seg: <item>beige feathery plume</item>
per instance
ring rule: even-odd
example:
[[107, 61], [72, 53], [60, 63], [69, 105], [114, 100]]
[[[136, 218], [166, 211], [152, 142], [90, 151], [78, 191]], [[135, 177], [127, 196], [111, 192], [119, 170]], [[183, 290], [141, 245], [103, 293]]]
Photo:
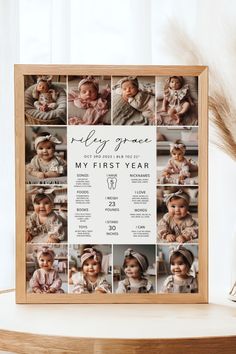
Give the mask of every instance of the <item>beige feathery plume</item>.
[[233, 159], [236, 160], [236, 122], [235, 118], [236, 116], [236, 112], [234, 108], [233, 108], [224, 92], [215, 91], [209, 98], [209, 117], [217, 129], [219, 139], [216, 141], [214, 143]]
[[[219, 147], [234, 160], [236, 160], [236, 110], [235, 103], [230, 98], [230, 94], [225, 85], [223, 85], [224, 81], [219, 71], [215, 66], [211, 65], [209, 67], [209, 118], [210, 120], [216, 128], [216, 132], [218, 136], [218, 140], [212, 142]], [[190, 65], [207, 65], [207, 63], [203, 56], [198, 44], [188, 35], [182, 25], [170, 20], [165, 33], [165, 43], [167, 46], [167, 50], [176, 56], [176, 58], [180, 58], [181, 64]]]

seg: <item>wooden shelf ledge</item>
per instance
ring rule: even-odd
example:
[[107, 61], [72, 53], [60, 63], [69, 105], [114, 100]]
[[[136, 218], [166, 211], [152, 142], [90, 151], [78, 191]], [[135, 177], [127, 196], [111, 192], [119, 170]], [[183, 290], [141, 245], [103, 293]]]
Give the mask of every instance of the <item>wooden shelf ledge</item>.
[[16, 305], [14, 292], [0, 294], [0, 350], [5, 350], [17, 353], [45, 353], [110, 354], [127, 353], [125, 354], [143, 353], [147, 351], [152, 354], [158, 353], [173, 354], [187, 353], [196, 354], [205, 354], [217, 353], [232, 354], [236, 353], [236, 304], [229, 302], [229, 306], [214, 304], [200, 305], [196, 304], [178, 305], [90, 305], [63, 304], [51, 305]]
[[128, 354], [142, 354], [146, 352], [152, 353], [179, 354], [187, 353], [196, 354], [234, 354], [236, 351], [236, 336], [222, 337], [198, 338], [164, 339], [118, 339], [96, 338], [81, 338], [58, 336], [53, 336], [39, 335], [20, 332], [8, 331], [0, 330], [0, 349], [22, 354], [43, 353], [50, 353], [90, 354], [119, 354], [123, 353]]

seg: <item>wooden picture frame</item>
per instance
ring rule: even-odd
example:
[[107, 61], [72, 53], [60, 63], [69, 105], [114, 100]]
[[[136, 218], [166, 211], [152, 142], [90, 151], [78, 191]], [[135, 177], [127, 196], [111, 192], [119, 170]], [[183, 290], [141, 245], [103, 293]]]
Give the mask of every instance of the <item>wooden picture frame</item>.
[[[15, 69], [16, 185], [16, 303], [208, 303], [208, 257], [207, 178], [208, 108], [207, 104], [208, 86], [208, 68], [204, 66], [110, 66], [78, 65], [26, 65], [16, 64]], [[173, 270], [179, 256], [187, 269], [185, 273]], [[172, 218], [169, 208], [178, 208], [176, 200], [180, 202], [183, 214], [176, 213]], [[89, 266], [94, 261], [93, 275], [86, 273], [85, 266]], [[171, 162], [178, 171], [173, 173], [166, 170]], [[168, 227], [175, 227], [170, 235], [163, 227], [166, 222]], [[137, 274], [127, 271], [129, 267], [136, 267]], [[179, 162], [172, 157], [177, 153], [181, 154]], [[45, 155], [39, 154], [46, 149]], [[57, 285], [53, 282], [59, 278]], [[66, 171], [65, 160], [68, 166]]]

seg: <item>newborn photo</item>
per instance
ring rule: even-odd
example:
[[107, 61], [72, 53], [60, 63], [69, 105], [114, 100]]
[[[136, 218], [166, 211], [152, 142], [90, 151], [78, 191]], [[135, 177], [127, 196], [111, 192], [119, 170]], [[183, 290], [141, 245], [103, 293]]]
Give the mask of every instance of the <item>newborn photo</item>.
[[68, 125], [111, 125], [111, 76], [68, 76]]
[[35, 125], [66, 125], [66, 75], [25, 75], [24, 79], [25, 91], [25, 98], [24, 103], [26, 124]]
[[122, 77], [112, 77], [112, 105], [113, 109], [112, 122], [113, 125], [156, 125], [155, 114], [155, 77], [147, 77], [126, 76]]

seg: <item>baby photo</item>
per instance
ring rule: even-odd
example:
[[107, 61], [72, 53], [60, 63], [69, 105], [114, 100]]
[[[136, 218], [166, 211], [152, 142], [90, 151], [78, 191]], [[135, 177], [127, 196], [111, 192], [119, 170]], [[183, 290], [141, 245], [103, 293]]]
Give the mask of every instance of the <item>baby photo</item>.
[[25, 99], [24, 103], [26, 124], [33, 125], [65, 125], [67, 113], [66, 112], [66, 76], [62, 75], [25, 75]]
[[69, 245], [69, 292], [76, 294], [85, 294], [96, 293], [105, 294], [112, 293], [112, 245]]
[[112, 107], [113, 112], [112, 117], [112, 125], [156, 125], [155, 116], [155, 77], [146, 77], [126, 76], [124, 77], [112, 77]]
[[37, 185], [26, 185], [26, 243], [43, 243], [47, 244], [54, 243], [62, 243], [67, 242], [67, 185], [57, 185], [45, 186]]
[[156, 105], [157, 121], [157, 125], [194, 126], [198, 125], [198, 78], [193, 76], [194, 77], [172, 76], [166, 76], [162, 77], [157, 77], [156, 84]]
[[198, 212], [197, 214], [198, 206], [198, 188], [194, 187], [186, 187], [182, 188], [176, 187], [157, 187], [157, 243], [198, 243]]
[[198, 127], [178, 127], [177, 129], [172, 127], [159, 127], [157, 130], [157, 184], [166, 185], [198, 185]]
[[68, 76], [68, 125], [111, 125], [111, 76]]
[[199, 269], [198, 262], [198, 245], [173, 245], [169, 246], [165, 245], [157, 245], [157, 293], [198, 293], [198, 273]]
[[67, 293], [68, 291], [68, 271], [67, 264], [68, 258], [66, 245], [53, 245], [43, 244], [37, 245], [27, 244], [26, 253], [26, 270], [27, 292], [30, 293], [44, 294]]
[[26, 183], [31, 184], [67, 184], [67, 144], [66, 127], [52, 127], [42, 126], [44, 127], [26, 126], [26, 133], [25, 152], [26, 160]]
[[118, 294], [127, 293], [154, 293], [156, 288], [155, 283], [156, 273], [155, 254], [156, 250], [154, 245], [113, 245], [113, 288], [114, 293]]

